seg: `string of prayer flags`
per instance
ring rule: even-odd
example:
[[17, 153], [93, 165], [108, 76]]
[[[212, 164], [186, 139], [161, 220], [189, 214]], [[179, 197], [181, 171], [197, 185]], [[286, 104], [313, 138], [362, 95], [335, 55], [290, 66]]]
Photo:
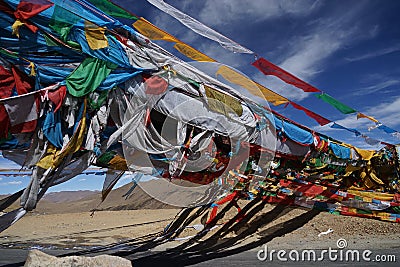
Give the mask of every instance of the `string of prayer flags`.
[[[203, 24], [172, 6], [166, 3], [162, 0], [146, 0], [151, 4], [155, 6], [164, 12], [170, 15], [187, 27], [198, 34], [215, 41], [219, 43], [225, 48], [233, 52], [254, 54], [254, 52], [244, 47]], [[322, 92], [319, 89], [300, 79], [276, 65], [263, 58], [259, 58], [251, 64], [266, 75], [272, 75], [277, 77], [283, 81], [296, 87], [306, 92]], [[148, 23], [146, 31], [143, 22], [136, 22], [134, 25], [141, 33], [149, 38], [170, 39], [169, 41], [178, 43], [173, 47], [183, 54], [192, 59], [200, 61], [216, 61], [212, 59], [184, 43], [171, 39], [169, 35], [155, 26]], [[265, 98], [274, 105], [286, 104], [290, 102], [292, 106], [303, 111], [309, 116], [315, 119], [321, 125], [325, 125], [331, 121], [301, 106], [289, 101], [289, 100], [262, 86], [259, 86], [259, 89]], [[233, 83], [241, 85], [254, 95], [262, 97], [259, 92], [257, 92], [253, 89], [242, 85], [247, 82], [241, 78], [239, 74], [234, 71], [230, 72], [226, 69], [221, 69], [216, 73], [222, 75], [225, 79]], [[340, 102], [327, 94], [323, 93], [316, 95], [316, 97], [331, 105], [344, 114], [348, 114], [357, 112], [356, 110]], [[356, 118], [367, 118], [377, 123], [379, 122], [373, 117], [358, 113]], [[398, 132], [383, 125], [380, 129], [393, 135]], [[356, 135], [361, 135], [357, 130]], [[141, 30], [138, 24], [142, 24]], [[153, 34], [155, 36], [149, 37]]]
[[266, 75], [272, 75], [277, 77], [283, 81], [296, 87], [304, 91], [305, 92], [321, 92], [320, 90], [300, 79], [276, 65], [263, 58], [260, 58], [251, 64], [259, 70]]
[[354, 113], [357, 111], [342, 103], [325, 93], [320, 93], [322, 94], [316, 94], [315, 96], [320, 99], [329, 104], [341, 112], [341, 113], [346, 114]]

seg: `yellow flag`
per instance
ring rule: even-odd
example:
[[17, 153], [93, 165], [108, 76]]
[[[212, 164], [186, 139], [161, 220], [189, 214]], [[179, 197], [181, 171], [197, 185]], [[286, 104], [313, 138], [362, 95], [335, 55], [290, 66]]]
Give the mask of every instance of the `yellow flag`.
[[36, 165], [44, 169], [48, 169], [48, 168], [52, 167], [53, 162], [57, 157], [58, 152], [57, 148], [50, 144], [49, 144], [46, 151], [44, 155]]
[[234, 84], [236, 84], [248, 90], [252, 94], [259, 97], [264, 98], [271, 103], [276, 106], [287, 103], [289, 103], [289, 100], [285, 98], [265, 87], [251, 80], [245, 76], [230, 68], [225, 66], [221, 66], [216, 73], [217, 76], [220, 75], [226, 80]]
[[197, 50], [186, 44], [181, 42], [179, 42], [174, 45], [174, 48], [180, 52], [182, 54], [196, 61], [200, 61], [215, 62], [215, 60], [211, 58]]
[[110, 161], [108, 164], [109, 166], [109, 168], [116, 170], [123, 170], [127, 171], [128, 169], [126, 160], [122, 157], [118, 155], [115, 155]]
[[140, 32], [142, 34], [148, 38], [152, 40], [162, 40], [170, 42], [179, 42], [176, 38], [160, 29], [143, 18], [141, 18], [134, 23], [133, 24], [134, 28]]
[[86, 109], [87, 103], [85, 98], [84, 104], [84, 108], [82, 118], [77, 128], [72, 137], [68, 143], [63, 150], [57, 150], [54, 146], [50, 145], [48, 147], [45, 155], [36, 165], [42, 168], [47, 169], [51, 167], [56, 169], [62, 161], [68, 154], [77, 152], [80, 148], [82, 144], [86, 131]]
[[85, 20], [85, 22], [84, 26], [86, 39], [90, 48], [93, 50], [104, 48], [108, 47], [108, 41], [105, 35], [105, 28], [99, 27], [91, 22]]
[[208, 100], [208, 104], [210, 109], [223, 114], [229, 117], [229, 112], [233, 111], [239, 116], [241, 116], [243, 112], [243, 108], [240, 102], [236, 99], [229, 95], [227, 95], [212, 88], [207, 86], [204, 86]]
[[355, 151], [359, 154], [362, 159], [366, 160], [370, 160], [376, 153], [376, 151], [372, 150], [366, 150], [355, 147], [354, 146]]
[[18, 38], [20, 37], [19, 32], [19, 28], [25, 24], [25, 23], [22, 22], [18, 19], [13, 23], [12, 28], [12, 34], [17, 36]]
[[370, 116], [368, 116], [362, 113], [358, 113], [357, 115], [357, 119], [364, 118], [366, 118], [376, 123], [380, 122], [374, 118]]

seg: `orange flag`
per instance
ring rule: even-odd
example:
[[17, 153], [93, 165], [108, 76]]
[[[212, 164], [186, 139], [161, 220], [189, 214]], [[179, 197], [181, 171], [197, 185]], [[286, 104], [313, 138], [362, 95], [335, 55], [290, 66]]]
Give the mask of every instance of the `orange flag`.
[[133, 24], [134, 28], [140, 32], [142, 34], [148, 38], [152, 40], [162, 40], [170, 42], [179, 42], [176, 38], [160, 29], [155, 26], [143, 18], [142, 17], [134, 23]]
[[236, 84], [248, 90], [252, 94], [259, 97], [264, 98], [271, 103], [276, 106], [287, 103], [289, 103], [289, 100], [267, 88], [251, 80], [245, 76], [234, 70], [226, 66], [221, 66], [216, 73], [217, 76], [220, 75], [226, 80], [234, 84]]
[[192, 59], [196, 61], [200, 61], [215, 62], [215, 60], [211, 58], [197, 50], [186, 44], [181, 42], [179, 42], [174, 45], [174, 48], [187, 57]]
[[374, 118], [370, 116], [368, 116], [362, 113], [358, 113], [357, 115], [357, 119], [364, 118], [366, 118], [376, 123], [380, 122]]

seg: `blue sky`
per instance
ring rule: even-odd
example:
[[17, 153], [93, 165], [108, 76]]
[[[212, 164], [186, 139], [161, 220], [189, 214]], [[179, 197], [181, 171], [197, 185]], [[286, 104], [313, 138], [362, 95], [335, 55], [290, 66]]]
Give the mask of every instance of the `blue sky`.
[[[365, 114], [372, 116], [393, 129], [400, 130], [400, 64], [400, 19], [397, 14], [400, 9], [400, 0], [354, 0], [318, 1], [304, 0], [300, 1], [278, 0], [222, 0], [218, 1], [210, 0], [199, 1], [193, 0], [180, 1], [176, 0], [165, 1], [261, 56], [308, 82], [342, 102]], [[141, 1], [118, 1], [119, 5], [144, 18], [183, 41], [220, 62], [238, 69], [256, 81], [307, 108], [323, 116], [344, 126], [357, 129], [370, 137], [391, 143], [400, 143], [398, 139], [378, 129], [368, 131], [368, 126], [373, 126], [373, 122], [366, 119], [357, 120], [355, 114], [344, 115], [327, 104], [315, 98], [312, 93], [307, 93], [286, 84], [274, 77], [264, 75], [251, 65], [255, 56], [243, 54], [235, 54], [222, 48], [219, 44], [209, 40], [189, 30], [175, 19], [143, 0]], [[369, 147], [361, 137], [356, 137], [350, 132], [332, 129], [329, 125], [322, 127], [303, 113], [289, 106], [274, 109], [293, 120], [334, 138], [359, 147], [376, 149], [380, 147]], [[66, 184], [65, 188], [101, 189], [103, 179], [86, 177], [78, 177]], [[0, 177], [0, 193], [7, 191], [15, 191], [27, 183], [29, 177]], [[158, 42], [162, 46], [175, 53], [170, 43]], [[0, 160], [0, 167], [8, 164], [4, 160]], [[58, 190], [64, 189], [61, 185]]]

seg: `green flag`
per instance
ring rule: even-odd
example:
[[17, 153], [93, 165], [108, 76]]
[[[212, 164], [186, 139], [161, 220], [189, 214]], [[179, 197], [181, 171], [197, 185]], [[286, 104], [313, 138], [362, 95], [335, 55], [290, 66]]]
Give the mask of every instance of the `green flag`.
[[89, 2], [90, 2], [98, 8], [107, 14], [114, 17], [131, 19], [133, 20], [137, 20], [138, 18], [126, 11], [125, 10], [109, 1], [105, 0], [89, 0]]
[[350, 107], [338, 101], [332, 97], [327, 94], [323, 93], [321, 94], [316, 94], [315, 96], [318, 98], [331, 105], [341, 112], [345, 114], [355, 113], [357, 111]]
[[70, 94], [76, 97], [81, 97], [90, 93], [94, 91], [118, 65], [96, 58], [92, 58], [88, 57], [66, 78], [66, 83], [68, 91]]

